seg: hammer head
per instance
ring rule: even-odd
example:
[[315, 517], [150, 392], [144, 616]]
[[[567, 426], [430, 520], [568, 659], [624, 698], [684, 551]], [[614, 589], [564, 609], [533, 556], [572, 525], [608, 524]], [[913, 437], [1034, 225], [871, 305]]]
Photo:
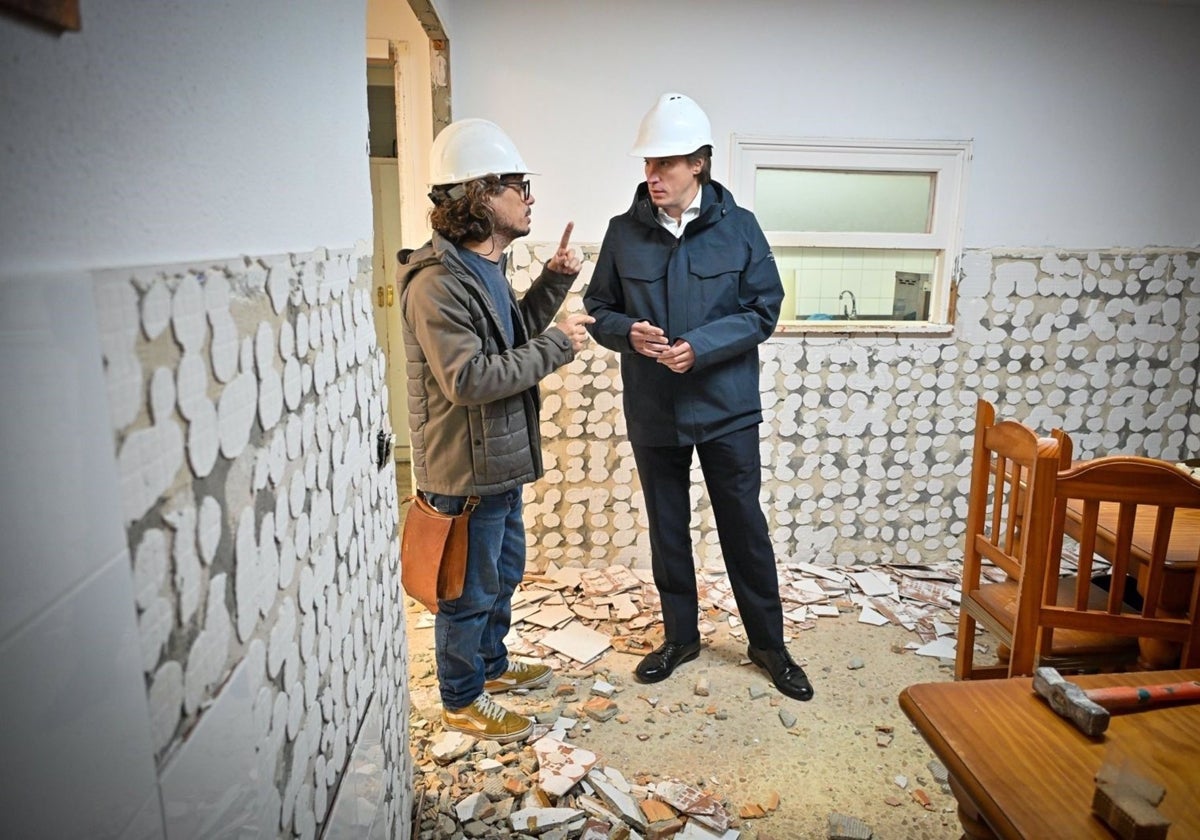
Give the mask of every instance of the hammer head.
[[1108, 725], [1110, 716], [1109, 711], [1087, 697], [1083, 689], [1063, 678], [1056, 669], [1048, 667], [1039, 667], [1034, 671], [1033, 684], [1035, 691], [1045, 699], [1056, 713], [1070, 721], [1081, 731], [1090, 737], [1097, 737], [1105, 731]]

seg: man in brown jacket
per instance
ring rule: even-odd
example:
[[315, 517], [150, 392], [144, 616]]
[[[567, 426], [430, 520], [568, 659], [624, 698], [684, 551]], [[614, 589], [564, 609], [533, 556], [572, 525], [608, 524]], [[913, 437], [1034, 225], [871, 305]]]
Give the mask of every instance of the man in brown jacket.
[[559, 247], [525, 295], [517, 300], [506, 278], [506, 247], [530, 231], [531, 196], [529, 171], [510, 139], [498, 126], [485, 120], [465, 119], [447, 126], [434, 141], [431, 153], [432, 240], [417, 251], [402, 252], [398, 282], [407, 364], [407, 384], [414, 471], [418, 490], [442, 513], [459, 514], [471, 495], [481, 497], [470, 518], [466, 581], [460, 598], [439, 602], [435, 625], [436, 660], [445, 727], [503, 743], [527, 737], [533, 722], [494, 703], [489, 694], [545, 685], [552, 675], [548, 666], [509, 660], [504, 642], [511, 620], [511, 598], [524, 573], [526, 542], [522, 511], [522, 486], [542, 475], [538, 382], [571, 359], [587, 340], [587, 314], [570, 314], [550, 326], [582, 265], [568, 244], [572, 226], [568, 224]]

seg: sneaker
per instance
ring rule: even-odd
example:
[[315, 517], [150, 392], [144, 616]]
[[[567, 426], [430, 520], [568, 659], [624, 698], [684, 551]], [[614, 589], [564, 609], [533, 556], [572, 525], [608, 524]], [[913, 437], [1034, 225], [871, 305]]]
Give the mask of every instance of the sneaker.
[[543, 686], [551, 680], [552, 670], [549, 666], [542, 664], [531, 664], [515, 661], [510, 661], [508, 670], [495, 679], [487, 680], [484, 687], [488, 693], [497, 693], [521, 689], [528, 689]]
[[446, 728], [462, 732], [480, 739], [495, 741], [502, 744], [522, 739], [528, 736], [532, 730], [532, 720], [509, 711], [498, 704], [487, 694], [483, 693], [468, 706], [454, 711], [443, 709], [443, 723]]

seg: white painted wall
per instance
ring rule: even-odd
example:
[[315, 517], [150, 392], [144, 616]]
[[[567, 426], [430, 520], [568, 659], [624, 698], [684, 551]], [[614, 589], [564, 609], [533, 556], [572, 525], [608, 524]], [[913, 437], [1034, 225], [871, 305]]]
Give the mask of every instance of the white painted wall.
[[628, 206], [641, 164], [626, 155], [641, 117], [663, 90], [678, 89], [698, 99], [713, 121], [716, 140], [714, 175], [728, 180], [730, 134], [975, 140], [963, 244], [968, 248], [1194, 246], [1200, 240], [1200, 8], [1190, 5], [1103, 0], [1020, 3], [1003, 0], [838, 0], [713, 2], [614, 0], [604, 3], [564, 3], [553, 0], [438, 0], [451, 43], [454, 117], [490, 117], [510, 131], [529, 164], [539, 171], [532, 240], [549, 240], [573, 217], [579, 241], [599, 241], [609, 218]]
[[401, 227], [402, 247], [416, 248], [428, 240], [430, 233], [428, 225], [428, 151], [433, 138], [432, 97], [430, 85], [430, 47], [428, 38], [408, 3], [403, 0], [367, 0], [367, 38], [402, 43], [407, 51], [407, 60], [402, 66], [403, 89], [396, 92], [407, 99], [411, 119], [403, 141], [407, 143], [401, 162], [404, 166], [400, 173], [400, 196], [403, 220]]
[[0, 807], [10, 836], [148, 840], [168, 833], [156, 770], [129, 551], [123, 527], [112, 423], [104, 382], [94, 278], [102, 267], [191, 262], [341, 247], [371, 240], [362, 5], [303, 0], [259, 0], [255, 3], [118, 0], [82, 2], [82, 31], [55, 35], [0, 14], [0, 539], [0, 710], [0, 749], [6, 768]]
[[108, 0], [82, 6], [82, 31], [57, 36], [0, 16], [0, 220], [0, 275], [67, 268], [161, 263], [350, 246], [371, 236], [364, 69], [364, 9], [362, 3], [274, 0], [253, 3]]

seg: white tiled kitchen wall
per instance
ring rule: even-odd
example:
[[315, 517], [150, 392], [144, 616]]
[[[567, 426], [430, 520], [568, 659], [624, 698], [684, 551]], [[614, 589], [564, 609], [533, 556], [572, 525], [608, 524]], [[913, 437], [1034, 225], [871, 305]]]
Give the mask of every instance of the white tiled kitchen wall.
[[935, 269], [935, 254], [929, 251], [909, 252], [831, 248], [775, 248], [775, 252], [785, 289], [785, 298], [781, 321], [818, 312], [840, 318], [850, 301], [839, 299], [840, 292], [847, 290], [854, 294], [859, 315], [889, 315], [893, 312], [895, 272], [933, 273]]

